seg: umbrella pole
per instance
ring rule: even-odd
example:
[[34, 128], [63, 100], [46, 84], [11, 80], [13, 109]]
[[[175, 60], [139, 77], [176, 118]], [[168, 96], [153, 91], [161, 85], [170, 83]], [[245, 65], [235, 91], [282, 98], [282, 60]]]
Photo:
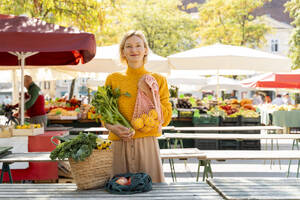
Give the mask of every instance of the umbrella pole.
[[24, 72], [25, 60], [26, 58], [36, 54], [40, 52], [9, 52], [9, 53], [18, 57], [18, 60], [21, 60], [21, 114], [21, 123], [19, 124], [23, 125], [24, 123]]
[[219, 92], [220, 88], [219, 83], [219, 68], [217, 71], [217, 87], [216, 94], [217, 100], [219, 97]]

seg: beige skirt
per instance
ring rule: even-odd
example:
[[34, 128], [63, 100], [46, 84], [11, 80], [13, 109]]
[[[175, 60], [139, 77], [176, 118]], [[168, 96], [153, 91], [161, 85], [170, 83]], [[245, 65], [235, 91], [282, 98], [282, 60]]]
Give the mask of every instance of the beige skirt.
[[153, 182], [157, 183], [161, 182], [165, 182], [160, 155], [160, 151], [157, 138], [155, 137], [145, 137], [143, 138], [133, 139], [129, 141], [125, 141], [121, 140], [112, 142], [113, 158], [113, 175], [125, 173], [137, 173], [142, 172], [146, 173], [151, 176]]

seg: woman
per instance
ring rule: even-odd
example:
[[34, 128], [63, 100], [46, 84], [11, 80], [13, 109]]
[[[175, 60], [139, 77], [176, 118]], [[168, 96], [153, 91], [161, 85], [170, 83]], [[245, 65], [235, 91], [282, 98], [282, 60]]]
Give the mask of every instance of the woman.
[[[120, 45], [120, 56], [121, 62], [127, 65], [127, 69], [125, 73], [113, 73], [107, 77], [105, 85], [109, 85], [113, 88], [120, 88], [121, 93], [129, 92], [130, 97], [124, 96], [120, 97], [118, 102], [119, 110], [124, 117], [130, 122], [132, 120], [138, 89], [140, 89], [153, 101], [151, 88], [143, 81], [139, 81], [142, 76], [146, 74], [152, 75], [156, 80], [159, 86], [160, 101], [163, 117], [163, 126], [168, 125], [171, 119], [172, 113], [171, 103], [169, 101], [169, 93], [166, 79], [162, 76], [158, 74], [149, 72], [144, 68], [144, 64], [146, 63], [149, 50], [145, 37], [141, 31], [129, 31], [123, 38]], [[159, 153], [159, 146], [156, 137], [161, 136], [161, 133], [154, 129], [146, 135], [144, 133], [137, 131], [131, 131], [127, 128], [121, 125], [104, 124], [109, 131], [109, 139], [113, 141], [112, 145], [113, 153], [113, 175], [130, 172], [133, 173], [143, 172], [149, 174], [151, 177], [153, 182], [164, 182], [164, 178], [161, 161]]]

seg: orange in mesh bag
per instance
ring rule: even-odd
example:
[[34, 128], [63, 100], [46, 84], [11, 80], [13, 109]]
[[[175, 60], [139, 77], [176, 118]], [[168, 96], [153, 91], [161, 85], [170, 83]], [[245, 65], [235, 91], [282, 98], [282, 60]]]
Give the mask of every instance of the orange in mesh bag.
[[150, 87], [153, 97], [154, 103], [149, 97], [148, 98], [140, 88], [137, 93], [137, 97], [135, 106], [133, 116], [131, 123], [134, 129], [140, 131], [144, 133], [147, 133], [151, 131], [156, 130], [159, 132], [161, 131], [161, 126], [163, 122], [162, 112], [161, 109], [160, 102], [159, 87], [157, 82], [153, 76], [149, 75], [144, 75], [141, 79], [141, 81], [145, 81], [146, 84]]

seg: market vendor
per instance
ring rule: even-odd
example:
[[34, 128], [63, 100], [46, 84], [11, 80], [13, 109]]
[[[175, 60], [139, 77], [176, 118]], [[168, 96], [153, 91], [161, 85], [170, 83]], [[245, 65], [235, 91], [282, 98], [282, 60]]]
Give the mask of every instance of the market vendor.
[[[26, 99], [24, 107], [26, 111], [26, 113], [30, 118], [30, 123], [39, 124], [43, 125], [45, 128], [47, 125], [47, 116], [45, 110], [45, 102], [43, 94], [41, 93], [41, 89], [34, 83], [31, 76], [25, 74], [24, 79], [24, 86], [26, 87], [28, 96]], [[18, 104], [14, 106], [15, 107], [19, 106], [18, 105]]]

